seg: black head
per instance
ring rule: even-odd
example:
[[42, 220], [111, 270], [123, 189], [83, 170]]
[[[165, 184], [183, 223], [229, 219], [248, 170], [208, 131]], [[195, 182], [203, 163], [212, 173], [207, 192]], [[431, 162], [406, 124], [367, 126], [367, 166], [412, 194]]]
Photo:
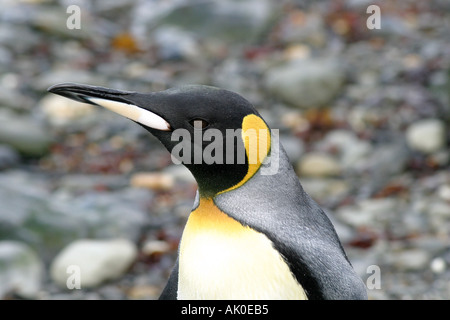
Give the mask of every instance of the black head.
[[183, 86], [163, 91], [143, 94], [135, 92], [122, 91], [100, 87], [68, 83], [51, 86], [48, 91], [82, 102], [102, 106], [122, 115], [138, 123], [160, 140], [172, 155], [172, 159], [177, 163], [182, 163], [192, 172], [199, 186], [200, 196], [208, 198], [244, 183], [255, 171], [260, 163], [259, 156], [255, 162], [249, 152], [249, 142], [252, 138], [245, 138], [241, 132], [255, 131], [258, 138], [259, 129], [269, 130], [266, 125], [252, 105], [246, 99], [235, 93], [214, 87], [198, 85]]

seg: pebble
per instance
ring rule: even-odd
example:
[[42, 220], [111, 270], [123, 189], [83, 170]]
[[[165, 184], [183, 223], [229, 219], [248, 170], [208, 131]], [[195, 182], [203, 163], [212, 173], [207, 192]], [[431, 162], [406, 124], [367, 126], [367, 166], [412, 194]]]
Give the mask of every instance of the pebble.
[[23, 242], [7, 240], [0, 241], [0, 298], [5, 298], [12, 294], [15, 294], [23, 298], [35, 298], [38, 294], [42, 284], [44, 276], [44, 266], [42, 262], [35, 251]]
[[279, 11], [279, 8], [274, 6], [272, 1], [266, 0], [246, 0], [242, 1], [225, 0], [218, 2], [209, 2], [203, 3], [174, 1], [162, 6], [160, 2], [144, 4], [136, 12], [136, 22], [140, 22], [145, 25], [151, 25], [156, 23], [160, 26], [175, 26], [184, 30], [190, 30], [201, 36], [212, 41], [234, 41], [250, 43], [257, 39], [257, 38], [270, 21], [274, 13]]
[[369, 155], [366, 169], [372, 173], [373, 180], [378, 183], [382, 183], [394, 175], [401, 174], [406, 166], [409, 158], [409, 153], [403, 141], [400, 139], [399, 141], [386, 143], [375, 147]]
[[298, 164], [297, 168], [300, 175], [311, 177], [325, 177], [336, 176], [341, 172], [341, 168], [338, 162], [332, 157], [326, 154], [318, 153], [309, 153], [304, 155]]
[[447, 202], [441, 201], [433, 201], [429, 203], [425, 210], [428, 215], [429, 223], [430, 227], [436, 234], [444, 236], [448, 236], [448, 231], [450, 227], [450, 204]]
[[430, 269], [435, 273], [441, 274], [442, 273], [446, 270], [446, 263], [444, 259], [440, 257], [437, 257], [430, 261]]
[[391, 252], [392, 264], [397, 268], [406, 271], [413, 271], [422, 270], [427, 267], [430, 260], [429, 254], [425, 251], [420, 249], [408, 249], [398, 252]]
[[10, 112], [0, 112], [0, 143], [10, 146], [20, 153], [25, 155], [34, 157], [41, 156], [47, 153], [53, 138], [44, 125], [34, 120], [27, 116], [20, 116]]
[[[50, 267], [50, 275], [53, 281], [63, 288], [68, 288], [69, 281], [79, 281], [80, 288], [90, 288], [95, 287], [108, 280], [115, 280], [121, 277], [135, 260], [137, 256], [138, 251], [134, 243], [125, 239], [96, 240], [86, 239], [82, 239], [73, 242], [63, 249], [54, 259]], [[70, 276], [78, 274], [80, 278], [76, 280]]]
[[[327, 23], [324, 21], [324, 17], [317, 12], [309, 12], [307, 14], [302, 10], [297, 10], [293, 9], [286, 12], [285, 19], [282, 20], [281, 30], [280, 31], [282, 39], [288, 43], [295, 43], [294, 47], [307, 47], [302, 50], [310, 51], [310, 46], [323, 46], [326, 41], [326, 27]], [[298, 27], [298, 23], [301, 23], [301, 28]], [[303, 55], [305, 53], [301, 52], [299, 53]], [[307, 44], [308, 46], [302, 45]], [[289, 49], [289, 54], [291, 54]]]
[[144, 300], [149, 300], [149, 299], [153, 300], [158, 298], [161, 292], [161, 288], [157, 287], [158, 286], [146, 285], [138, 285], [140, 286], [136, 286], [132, 287], [128, 292], [127, 295], [129, 299]]
[[315, 200], [321, 204], [327, 207], [331, 207], [336, 204], [345, 199], [345, 197], [349, 195], [351, 188], [348, 182], [342, 179], [336, 178], [320, 178], [316, 177], [306, 178], [301, 177], [301, 183], [306, 192]]
[[155, 43], [158, 47], [158, 53], [160, 58], [166, 60], [173, 60], [188, 59], [195, 60], [201, 58], [201, 52], [199, 51], [199, 47], [193, 34], [180, 28], [169, 26], [160, 28], [154, 33]]
[[368, 159], [372, 153], [373, 149], [368, 141], [360, 139], [351, 131], [339, 129], [341, 130], [334, 130], [328, 133], [324, 139], [319, 143], [319, 148], [325, 150], [336, 150], [339, 156], [339, 162], [343, 169], [343, 170], [357, 172], [366, 168]]
[[432, 201], [434, 202], [430, 203], [428, 208], [427, 209], [428, 214], [435, 216], [440, 217], [445, 220], [450, 219], [450, 203], [442, 201]]
[[7, 107], [12, 110], [20, 112], [29, 111], [34, 105], [35, 101], [25, 94], [19, 90], [22, 79], [21, 75], [14, 73], [6, 73], [0, 76], [0, 106]]
[[170, 249], [170, 245], [168, 242], [159, 240], [152, 240], [144, 243], [141, 250], [145, 255], [150, 256], [153, 254], [158, 253], [164, 253], [169, 251]]
[[8, 169], [9, 168], [13, 167], [19, 162], [20, 156], [16, 150], [11, 147], [7, 145], [1, 145], [0, 143], [0, 170]]
[[380, 199], [367, 199], [360, 201], [355, 205], [343, 206], [338, 209], [336, 213], [337, 216], [346, 223], [352, 226], [357, 227], [370, 226], [374, 227], [378, 225], [382, 227], [391, 216], [396, 215], [401, 206], [399, 201], [394, 198], [384, 198]]
[[166, 173], [152, 172], [140, 172], [142, 173], [137, 173], [132, 176], [130, 180], [130, 184], [132, 187], [143, 188], [147, 188], [156, 191], [167, 191], [173, 188], [175, 183], [175, 180], [173, 176]]
[[373, 220], [373, 217], [371, 213], [362, 211], [358, 208], [353, 206], [347, 207], [341, 207], [337, 210], [336, 214], [339, 219], [345, 223], [351, 226], [356, 227], [361, 227], [371, 225]]
[[66, 174], [57, 181], [58, 189], [63, 190], [68, 193], [73, 194], [79, 194], [85, 192], [88, 190], [94, 190], [101, 187], [111, 190], [115, 190], [122, 189], [128, 186], [128, 182], [123, 175], [103, 174]]
[[42, 111], [48, 121], [53, 125], [59, 127], [66, 127], [73, 124], [84, 120], [94, 113], [96, 109], [93, 105], [82, 103], [53, 94], [47, 94], [39, 103], [39, 107]]
[[446, 143], [446, 130], [445, 125], [443, 121], [438, 119], [427, 119], [425, 120], [420, 120], [414, 123], [409, 126], [406, 132], [406, 136], [407, 142], [410, 148], [414, 150], [422, 152], [428, 154], [433, 153], [438, 151], [444, 147]]
[[443, 200], [449, 201], [450, 203], [450, 184], [445, 184], [447, 185], [441, 185], [438, 189], [437, 193], [439, 197]]
[[339, 91], [344, 81], [344, 75], [338, 63], [331, 59], [298, 59], [300, 60], [289, 61], [277, 66], [270, 68], [265, 75], [265, 82], [267, 87], [270, 92], [292, 106], [299, 108], [315, 108], [327, 106], [333, 99]]
[[194, 178], [192, 174], [185, 166], [181, 165], [168, 165], [163, 171], [162, 169], [162, 173], [167, 174], [172, 176], [178, 181], [186, 182], [196, 184], [195, 178]]
[[280, 143], [284, 148], [289, 159], [291, 163], [295, 163], [300, 160], [305, 151], [305, 146], [303, 141], [302, 140], [295, 137], [285, 135], [281, 135], [280, 138]]

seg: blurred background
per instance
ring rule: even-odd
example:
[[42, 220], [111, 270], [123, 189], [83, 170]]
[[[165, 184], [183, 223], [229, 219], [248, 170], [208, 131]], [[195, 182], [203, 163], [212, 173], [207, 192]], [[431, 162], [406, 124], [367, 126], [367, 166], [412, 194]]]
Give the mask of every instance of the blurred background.
[[[193, 203], [196, 185], [188, 170], [172, 164], [169, 153], [149, 133], [130, 121], [108, 111], [75, 102], [45, 92], [50, 85], [68, 81], [145, 92], [161, 90], [180, 84], [208, 84], [238, 92], [254, 104], [271, 127], [280, 130], [281, 140], [305, 189], [328, 213], [358, 274], [370, 285], [369, 299], [450, 299], [450, 2], [445, 0], [413, 1], [340, 0], [336, 1], [204, 0], [92, 1], [0, 0], [0, 229], [0, 299], [156, 299], [171, 271], [182, 230]], [[368, 7], [374, 3], [381, 8], [381, 29], [367, 29]]]

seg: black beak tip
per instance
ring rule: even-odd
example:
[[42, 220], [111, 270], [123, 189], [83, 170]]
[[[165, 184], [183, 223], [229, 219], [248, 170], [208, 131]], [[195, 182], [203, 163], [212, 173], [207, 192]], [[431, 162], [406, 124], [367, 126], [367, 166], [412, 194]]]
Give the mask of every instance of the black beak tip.
[[96, 89], [100, 87], [96, 87], [87, 85], [67, 82], [67, 83], [56, 84], [52, 86], [47, 89], [48, 92], [56, 94], [76, 101], [90, 104], [94, 104], [87, 97], [94, 97], [98, 95], [97, 91]]
[[47, 90], [47, 91], [52, 93], [59, 94], [63, 92], [66, 92], [70, 90], [70, 89], [78, 85], [74, 83], [59, 83], [61, 84], [57, 84], [50, 86]]
[[79, 102], [92, 104], [94, 104], [87, 99], [85, 98], [89, 95], [84, 95], [82, 89], [86, 86], [74, 83], [61, 83], [52, 86], [47, 89], [48, 92], [62, 96]]
[[61, 96], [81, 102], [87, 103], [96, 105], [92, 102], [91, 102], [89, 98], [100, 98], [107, 99], [124, 102], [122, 98], [131, 94], [136, 93], [131, 91], [124, 91], [102, 87], [82, 84], [68, 82], [54, 85], [48, 88], [47, 91]]

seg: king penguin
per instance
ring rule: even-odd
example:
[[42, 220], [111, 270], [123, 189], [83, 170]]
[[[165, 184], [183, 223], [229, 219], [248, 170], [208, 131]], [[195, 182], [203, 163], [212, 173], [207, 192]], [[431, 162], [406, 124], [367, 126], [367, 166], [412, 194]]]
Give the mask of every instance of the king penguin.
[[[267, 124], [248, 100], [233, 92], [205, 85], [188, 85], [157, 92], [141, 93], [73, 83], [63, 83], [48, 88], [50, 92], [81, 102], [105, 107], [141, 125], [159, 140], [171, 154], [189, 169], [197, 181], [198, 191], [180, 241], [177, 260], [166, 285], [159, 299], [367, 299], [366, 288], [361, 278], [357, 275], [347, 257], [332, 223], [315, 201], [304, 191], [281, 144], [277, 143]], [[200, 143], [195, 137], [202, 136]]]

